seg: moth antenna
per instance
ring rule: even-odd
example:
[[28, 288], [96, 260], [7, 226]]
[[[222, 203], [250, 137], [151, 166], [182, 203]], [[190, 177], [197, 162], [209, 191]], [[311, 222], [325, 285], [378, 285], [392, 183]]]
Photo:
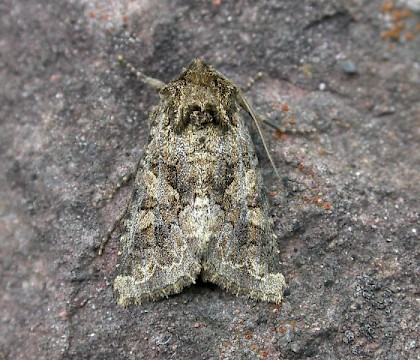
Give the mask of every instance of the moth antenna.
[[[240, 103], [246, 112], [248, 112], [251, 117], [255, 123], [257, 127], [259, 134], [268, 157], [271, 164], [275, 172], [275, 173], [279, 180], [281, 179], [280, 175], [270, 154], [265, 140], [263, 135], [259, 121], [257, 116], [255, 112], [240, 90], [239, 91], [239, 99]], [[271, 123], [268, 125], [272, 125]]]
[[157, 79], [150, 77], [147, 76], [143, 73], [137, 69], [130, 63], [121, 55], [117, 55], [117, 59], [121, 64], [129, 69], [132, 74], [133, 74], [140, 80], [147, 85], [157, 90], [161, 90], [166, 84], [163, 82]]

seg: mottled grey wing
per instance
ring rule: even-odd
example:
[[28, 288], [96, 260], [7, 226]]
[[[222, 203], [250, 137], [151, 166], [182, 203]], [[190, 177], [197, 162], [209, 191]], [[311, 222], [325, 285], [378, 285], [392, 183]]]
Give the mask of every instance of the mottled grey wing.
[[238, 124], [236, 141], [231, 141], [237, 148], [233, 152], [232, 156], [237, 156], [233, 171], [233, 180], [224, 193], [223, 209], [224, 215], [220, 229], [209, 244], [203, 267], [202, 277], [206, 281], [215, 283], [237, 294], [243, 294], [251, 298], [277, 303], [281, 303], [285, 281], [284, 277], [278, 270], [280, 262], [275, 236], [273, 232], [273, 221], [270, 215], [261, 177], [258, 167], [257, 160], [249, 134], [240, 118]]
[[118, 274], [114, 282], [114, 289], [118, 297], [118, 303], [122, 306], [126, 306], [160, 298], [171, 294], [178, 293], [186, 286], [194, 282], [201, 270], [201, 260], [194, 244], [188, 243], [188, 238], [184, 235], [177, 218], [180, 207], [179, 195], [168, 179], [169, 174], [166, 163], [162, 160], [159, 136], [154, 136], [160, 129], [151, 129], [151, 139], [146, 152], [146, 156], [137, 173], [132, 197], [125, 223], [125, 230], [119, 241], [119, 249], [117, 270]]

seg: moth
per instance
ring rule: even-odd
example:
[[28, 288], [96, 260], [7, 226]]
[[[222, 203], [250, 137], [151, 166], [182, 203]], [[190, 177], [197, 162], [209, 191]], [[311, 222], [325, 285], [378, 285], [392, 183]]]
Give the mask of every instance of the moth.
[[157, 299], [181, 292], [183, 288], [194, 283], [200, 275], [203, 281], [214, 283], [234, 294], [247, 296], [254, 299], [277, 303], [281, 303], [285, 282], [284, 276], [279, 272], [280, 259], [271, 216], [253, 143], [245, 123], [244, 115], [241, 109], [248, 113], [260, 129], [256, 115], [239, 88], [221, 74], [200, 60], [195, 60], [175, 79], [167, 84], [143, 75], [119, 57], [140, 79], [159, 90], [160, 102], [154, 109], [149, 117], [150, 133], [148, 144], [135, 176], [133, 192], [124, 217], [121, 221], [123, 229], [119, 242], [117, 273], [114, 283], [114, 289], [119, 305], [124, 307]]

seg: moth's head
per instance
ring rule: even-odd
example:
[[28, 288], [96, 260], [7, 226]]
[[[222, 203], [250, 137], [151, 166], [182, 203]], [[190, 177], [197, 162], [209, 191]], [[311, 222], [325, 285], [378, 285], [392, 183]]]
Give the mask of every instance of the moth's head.
[[225, 127], [235, 125], [235, 117], [233, 116], [238, 110], [237, 100], [239, 91], [235, 85], [222, 75], [201, 60], [197, 59], [192, 62], [181, 74], [178, 78], [174, 80], [162, 89], [161, 94], [168, 102], [168, 108], [171, 114], [171, 120], [176, 128], [180, 129], [189, 124], [191, 124], [201, 127], [207, 124], [219, 124]]

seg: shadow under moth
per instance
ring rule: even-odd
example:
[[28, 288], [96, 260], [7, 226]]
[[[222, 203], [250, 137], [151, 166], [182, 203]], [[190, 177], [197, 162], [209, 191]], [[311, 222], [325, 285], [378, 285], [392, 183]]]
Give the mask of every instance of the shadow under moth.
[[205, 281], [212, 282], [237, 295], [241, 294], [254, 299], [277, 303], [281, 302], [285, 285], [285, 278], [279, 271], [280, 259], [267, 200], [252, 141], [240, 108], [250, 114], [260, 131], [256, 115], [239, 88], [218, 72], [200, 60], [195, 60], [174, 80], [166, 84], [138, 72], [120, 56], [119, 60], [124, 63], [143, 81], [159, 90], [160, 102], [149, 117], [150, 133], [149, 142], [135, 176], [133, 192], [125, 214], [121, 221], [123, 231], [119, 241], [117, 273], [114, 283], [114, 289], [120, 306], [127, 306], [157, 299], [181, 292], [184, 287], [194, 283], [199, 276]]

